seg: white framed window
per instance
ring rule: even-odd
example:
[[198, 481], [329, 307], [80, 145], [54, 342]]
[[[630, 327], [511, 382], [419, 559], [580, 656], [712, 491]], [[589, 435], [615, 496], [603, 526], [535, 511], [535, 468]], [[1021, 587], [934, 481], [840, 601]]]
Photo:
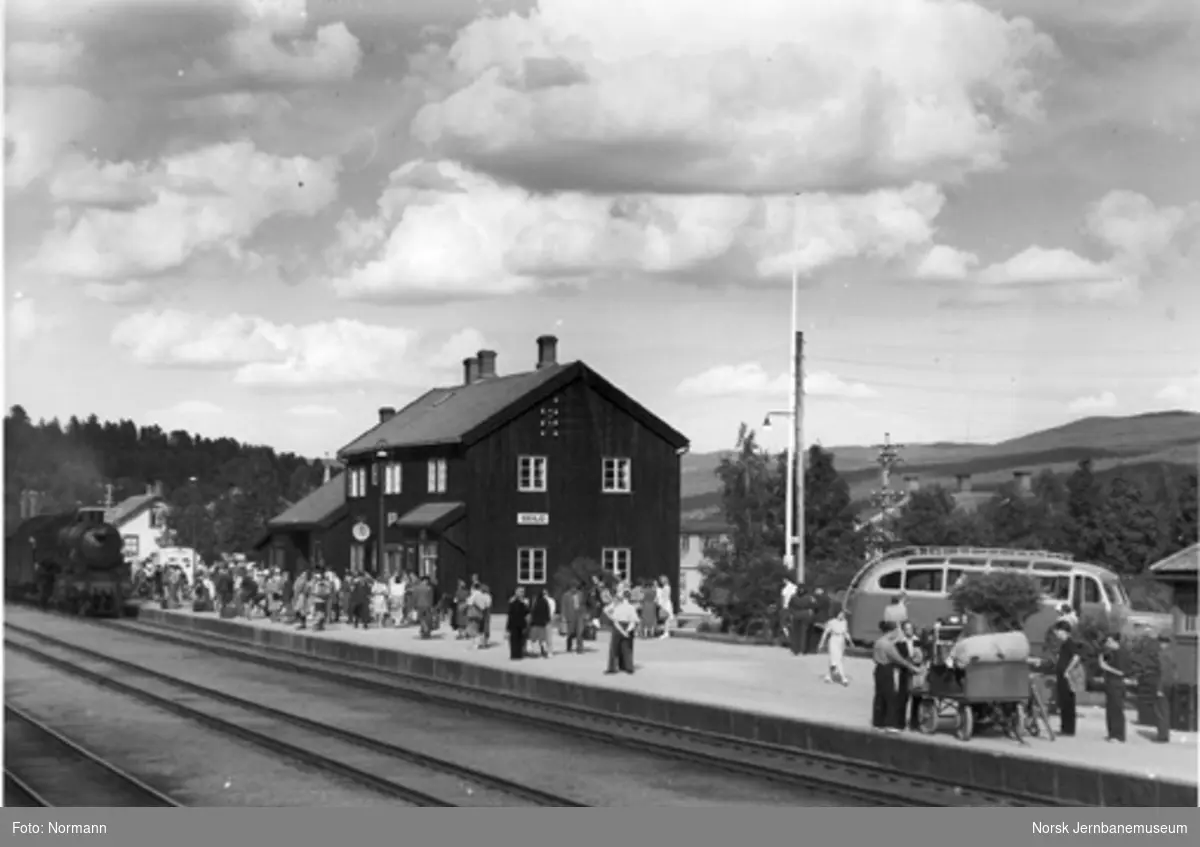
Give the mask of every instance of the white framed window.
[[366, 545], [356, 543], [351, 545], [350, 550], [350, 570], [353, 572], [361, 572], [365, 570], [366, 556]]
[[447, 460], [443, 458], [429, 459], [427, 474], [427, 489], [429, 493], [445, 493], [447, 486]]
[[419, 547], [419, 556], [420, 560], [419, 571], [419, 576], [429, 576], [436, 584], [439, 548], [437, 542], [422, 542]]
[[393, 495], [402, 493], [402, 463], [397, 461], [391, 461], [386, 464], [384, 470], [384, 493], [387, 495]]
[[518, 461], [518, 492], [545, 492], [547, 488], [548, 460], [545, 456], [519, 456]]
[[603, 459], [602, 489], [603, 493], [628, 493], [632, 492], [631, 481], [631, 458], [607, 457]]
[[621, 581], [628, 581], [631, 576], [631, 552], [629, 548], [603, 548], [602, 553], [602, 565], [604, 570], [612, 573], [615, 578]]
[[347, 473], [348, 498], [361, 498], [366, 496], [367, 482], [366, 468], [351, 468]]
[[547, 580], [547, 552], [545, 548], [517, 548], [517, 564], [518, 570], [517, 581], [519, 585], [545, 584]]
[[690, 535], [686, 534], [681, 534], [680, 539], [680, 551], [681, 555], [686, 555], [690, 552], [692, 544], [691, 545], [692, 540]]

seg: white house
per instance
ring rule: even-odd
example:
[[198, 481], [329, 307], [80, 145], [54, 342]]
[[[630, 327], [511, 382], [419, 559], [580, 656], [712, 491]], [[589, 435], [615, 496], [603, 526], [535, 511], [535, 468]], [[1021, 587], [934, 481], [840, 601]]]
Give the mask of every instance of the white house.
[[704, 610], [699, 607], [691, 597], [699, 589], [702, 579], [701, 566], [707, 563], [705, 552], [707, 546], [710, 542], [727, 540], [731, 531], [729, 526], [717, 520], [697, 520], [685, 518], [681, 524], [680, 547], [680, 602], [682, 614], [696, 615], [704, 614]]
[[149, 487], [146, 493], [127, 498], [107, 511], [106, 520], [121, 532], [126, 560], [130, 562], [141, 562], [153, 554], [160, 554], [169, 540], [164, 536], [167, 525], [166, 519], [169, 508], [161, 492], [153, 487]]

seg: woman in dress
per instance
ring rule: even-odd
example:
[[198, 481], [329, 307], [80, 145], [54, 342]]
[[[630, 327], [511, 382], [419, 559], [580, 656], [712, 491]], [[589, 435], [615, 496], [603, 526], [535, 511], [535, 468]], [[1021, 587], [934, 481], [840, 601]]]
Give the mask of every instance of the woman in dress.
[[844, 686], [848, 686], [850, 681], [844, 669], [844, 660], [845, 650], [848, 640], [848, 624], [845, 610], [843, 609], [826, 623], [818, 648], [818, 653], [828, 645], [829, 667], [829, 672], [824, 678], [826, 682], [840, 683]]
[[371, 612], [377, 626], [382, 628], [388, 616], [389, 602], [389, 585], [382, 579], [375, 579], [371, 587]]
[[656, 590], [659, 622], [661, 626], [660, 638], [665, 639], [669, 636], [675, 620], [675, 613], [670, 583], [667, 575], [662, 575], [659, 579]]
[[647, 639], [654, 637], [658, 626], [658, 597], [657, 590], [652, 581], [647, 580], [642, 587], [639, 608], [640, 617], [639, 628], [639, 637]]

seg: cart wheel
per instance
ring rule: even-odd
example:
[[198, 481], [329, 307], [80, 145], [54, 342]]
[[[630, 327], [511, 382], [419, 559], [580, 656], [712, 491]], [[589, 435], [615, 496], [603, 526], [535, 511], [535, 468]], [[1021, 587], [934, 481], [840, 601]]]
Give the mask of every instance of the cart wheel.
[[972, 737], [974, 726], [974, 715], [972, 705], [964, 703], [959, 705], [957, 730], [956, 734], [959, 739], [963, 741], [967, 741]]
[[1019, 742], [1024, 743], [1023, 737], [1027, 724], [1027, 717], [1025, 705], [1022, 703], [1017, 703], [1012, 705], [1012, 711], [1009, 717], [1009, 723], [1012, 737]]
[[1031, 737], [1037, 737], [1041, 734], [1041, 729], [1036, 710], [1023, 705], [1022, 704], [1021, 708], [1025, 732]]
[[934, 699], [923, 699], [918, 706], [918, 726], [921, 733], [928, 735], [935, 734], [938, 728], [940, 714], [939, 705]]

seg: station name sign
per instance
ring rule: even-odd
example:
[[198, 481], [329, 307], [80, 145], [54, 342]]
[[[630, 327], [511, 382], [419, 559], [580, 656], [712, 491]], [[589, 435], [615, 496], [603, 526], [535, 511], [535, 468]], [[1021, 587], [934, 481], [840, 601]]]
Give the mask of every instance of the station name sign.
[[548, 513], [517, 513], [517, 520], [518, 525], [544, 526], [549, 524], [549, 517]]

